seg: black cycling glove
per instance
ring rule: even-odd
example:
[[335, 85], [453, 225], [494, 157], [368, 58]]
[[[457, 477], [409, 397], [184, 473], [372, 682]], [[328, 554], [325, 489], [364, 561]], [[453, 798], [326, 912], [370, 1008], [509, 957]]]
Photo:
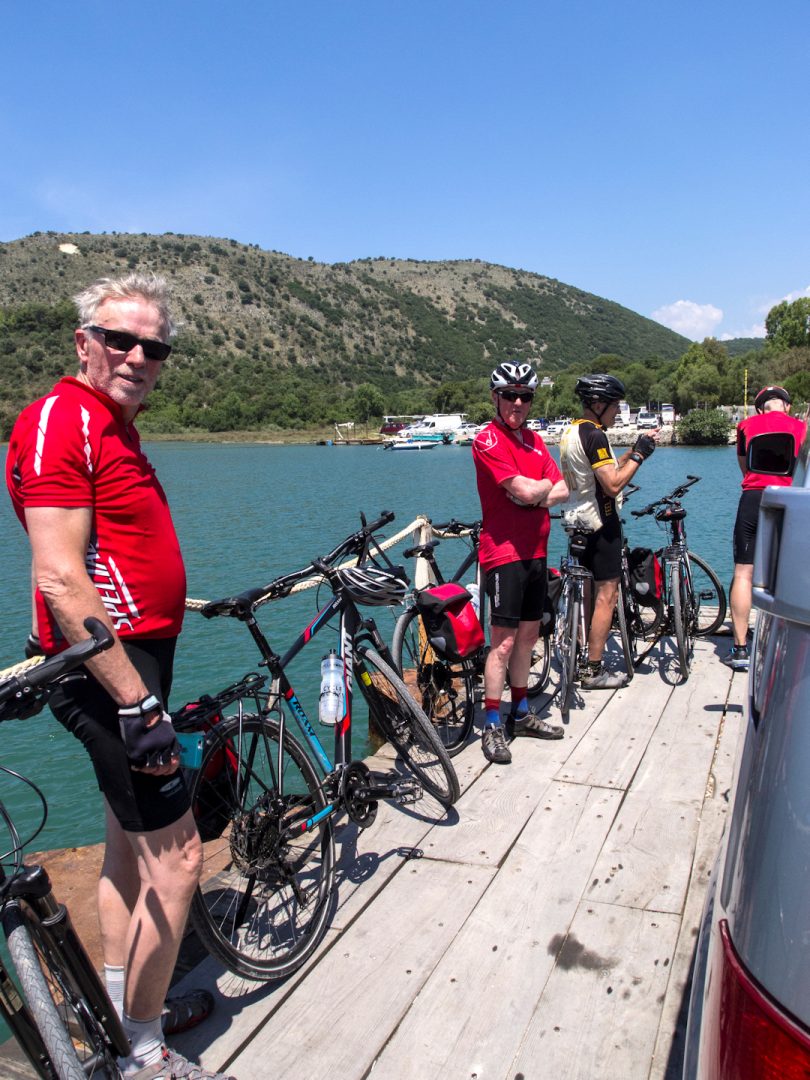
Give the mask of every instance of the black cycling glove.
[[[122, 738], [124, 742], [127, 756], [132, 764], [140, 768], [166, 765], [171, 764], [172, 756], [179, 756], [179, 748], [170, 716], [162, 708], [158, 700], [153, 694], [135, 705], [119, 708], [119, 720]], [[151, 726], [147, 727], [147, 720], [151, 720]], [[155, 720], [156, 712], [160, 716]]]
[[642, 459], [646, 459], [652, 455], [655, 449], [655, 441], [650, 435], [642, 434], [637, 439], [632, 448], [632, 452], [640, 455]]

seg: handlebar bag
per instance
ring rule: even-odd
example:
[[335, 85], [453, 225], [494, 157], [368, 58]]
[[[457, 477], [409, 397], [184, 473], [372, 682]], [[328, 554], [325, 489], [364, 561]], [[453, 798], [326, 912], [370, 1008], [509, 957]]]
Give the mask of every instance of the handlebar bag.
[[628, 559], [631, 588], [636, 601], [642, 606], [656, 609], [660, 609], [662, 604], [663, 576], [660, 560], [657, 554], [650, 549], [640, 547], [631, 549], [628, 553]]
[[[206, 741], [216, 741], [218, 747], [209, 757], [203, 769], [192, 809], [201, 840], [207, 842], [219, 838], [231, 821], [231, 815], [237, 783], [237, 755], [230, 742], [222, 743], [212, 735], [208, 735]], [[178, 732], [209, 731], [222, 720], [222, 714], [218, 710], [212, 712], [210, 702], [204, 698], [200, 701], [187, 704], [172, 715], [173, 724]], [[187, 788], [191, 792], [196, 770], [181, 768]]]
[[485, 644], [485, 636], [472, 602], [471, 594], [461, 585], [454, 582], [423, 589], [418, 593], [416, 604], [425, 626], [430, 644], [439, 656], [449, 661], [458, 662], [470, 656]]

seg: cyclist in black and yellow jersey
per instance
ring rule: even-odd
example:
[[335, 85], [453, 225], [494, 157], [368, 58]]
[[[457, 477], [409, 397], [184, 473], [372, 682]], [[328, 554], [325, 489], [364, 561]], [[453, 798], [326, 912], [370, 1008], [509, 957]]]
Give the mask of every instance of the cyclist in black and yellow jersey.
[[603, 654], [612, 623], [617, 599], [621, 565], [622, 532], [620, 517], [620, 492], [634, 477], [644, 460], [653, 453], [659, 430], [639, 435], [632, 448], [617, 459], [607, 437], [607, 431], [615, 422], [625, 391], [623, 383], [612, 375], [599, 373], [581, 377], [577, 382], [575, 392], [582, 402], [583, 415], [566, 430], [560, 442], [560, 461], [562, 474], [571, 494], [565, 515], [575, 519], [588, 533], [587, 547], [582, 562], [593, 573], [595, 592], [588, 644], [588, 670], [581, 682], [583, 689], [613, 689], [624, 685], [627, 676], [609, 671], [603, 665]]

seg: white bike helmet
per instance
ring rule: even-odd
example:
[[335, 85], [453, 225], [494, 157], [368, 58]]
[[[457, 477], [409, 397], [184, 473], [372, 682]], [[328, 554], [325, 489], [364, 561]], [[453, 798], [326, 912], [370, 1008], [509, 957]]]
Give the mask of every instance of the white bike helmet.
[[373, 606], [387, 606], [402, 603], [408, 591], [407, 576], [403, 567], [395, 567], [387, 570], [371, 564], [338, 570], [341, 583], [349, 595], [356, 603]]
[[503, 362], [494, 369], [490, 378], [490, 389], [496, 391], [507, 389], [524, 389], [534, 392], [538, 384], [538, 378], [534, 370], [529, 363], [521, 362]]

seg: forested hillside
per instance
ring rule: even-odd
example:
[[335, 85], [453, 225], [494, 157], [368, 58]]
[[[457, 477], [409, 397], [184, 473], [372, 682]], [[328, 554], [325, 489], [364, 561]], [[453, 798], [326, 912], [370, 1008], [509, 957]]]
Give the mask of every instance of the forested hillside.
[[684, 410], [698, 404], [741, 403], [747, 370], [750, 385], [787, 377], [803, 387], [806, 358], [792, 336], [781, 353], [752, 340], [732, 350], [711, 339], [699, 345], [615, 303], [547, 277], [478, 261], [428, 262], [377, 257], [329, 266], [225, 239], [177, 235], [40, 233], [0, 246], [0, 437], [6, 437], [21, 406], [49, 389], [60, 374], [76, 371], [72, 335], [76, 317], [69, 297], [99, 276], [151, 269], [169, 278], [182, 326], [147, 413], [138, 423], [144, 431], [162, 432], [288, 429], [329, 425], [334, 421], [376, 419], [380, 414], [463, 410], [480, 419], [490, 412], [487, 377], [495, 363], [508, 358], [528, 359], [555, 384], [538, 395], [537, 414], [569, 414], [576, 406], [572, 391], [576, 375], [589, 370], [610, 370], [625, 380], [632, 406], [668, 399]]
[[183, 327], [152, 402], [151, 427], [202, 427], [211, 430], [276, 425], [289, 427], [345, 419], [361, 410], [403, 412], [463, 406], [482, 397], [485, 376], [499, 360], [511, 357], [531, 359], [542, 374], [553, 374], [570, 365], [589, 369], [604, 353], [643, 363], [677, 358], [688, 344], [683, 337], [616, 304], [543, 276], [475, 261], [437, 263], [377, 258], [330, 266], [220, 239], [173, 235], [73, 235], [47, 233], [0, 245], [0, 317], [4, 421], [74, 363], [71, 336], [75, 323], [69, 296], [98, 276], [145, 268], [165, 274], [173, 286]]

